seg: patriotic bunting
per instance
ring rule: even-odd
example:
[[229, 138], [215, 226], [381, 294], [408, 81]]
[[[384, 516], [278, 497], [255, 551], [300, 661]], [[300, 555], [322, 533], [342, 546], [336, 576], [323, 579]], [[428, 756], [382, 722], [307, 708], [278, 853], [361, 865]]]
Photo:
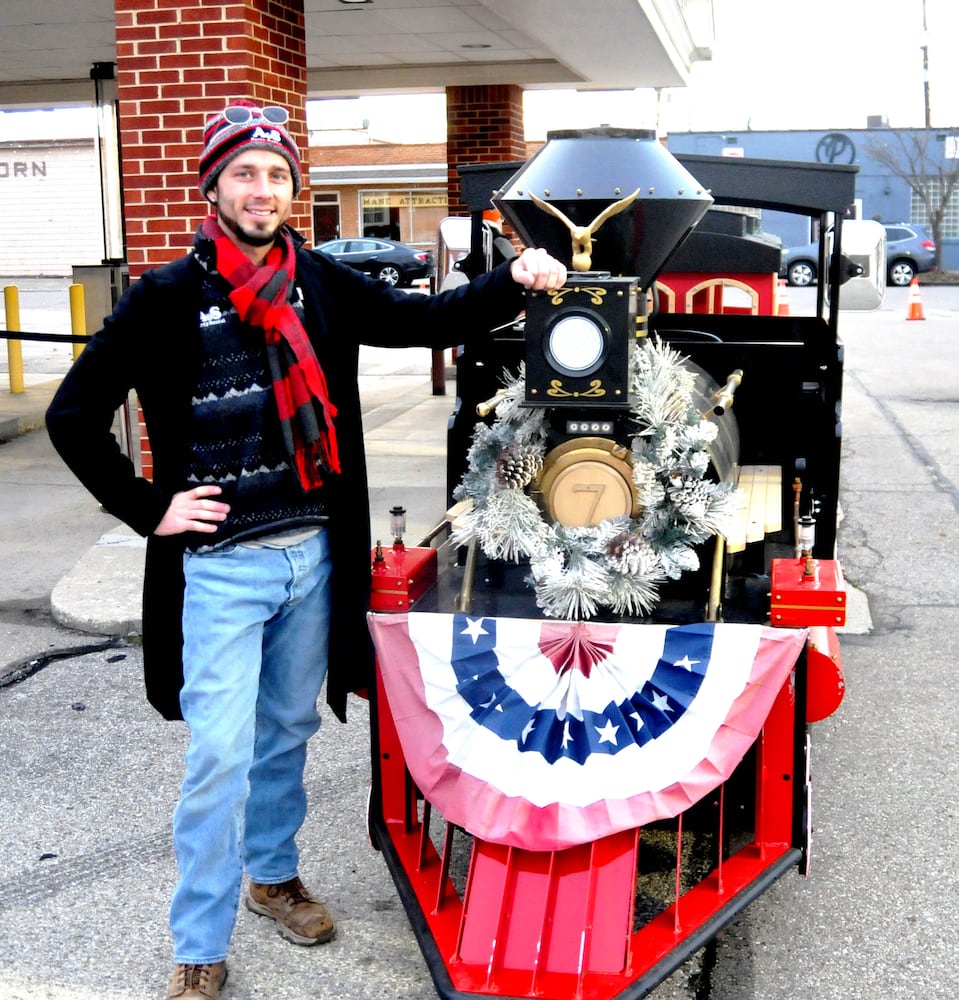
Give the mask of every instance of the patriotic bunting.
[[427, 799], [445, 818], [484, 840], [532, 850], [557, 850], [678, 814], [728, 778], [759, 733], [805, 642], [806, 632], [745, 624], [639, 625], [544, 621], [414, 612], [407, 614], [369, 616], [384, 686], [410, 774]]

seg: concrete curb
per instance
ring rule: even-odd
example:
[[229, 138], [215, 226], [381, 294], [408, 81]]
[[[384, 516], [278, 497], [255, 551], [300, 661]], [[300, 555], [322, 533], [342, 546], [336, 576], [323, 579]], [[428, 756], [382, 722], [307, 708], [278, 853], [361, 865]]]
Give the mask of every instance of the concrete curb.
[[8, 392], [0, 394], [0, 442], [11, 440], [19, 435], [41, 429], [45, 426], [45, 413], [60, 383], [60, 378], [25, 387], [24, 392], [15, 394]]
[[146, 540], [124, 525], [105, 534], [78, 561], [74, 566], [55, 586], [51, 595], [51, 607], [54, 620], [63, 626], [83, 632], [124, 637], [142, 634], [142, 590]]

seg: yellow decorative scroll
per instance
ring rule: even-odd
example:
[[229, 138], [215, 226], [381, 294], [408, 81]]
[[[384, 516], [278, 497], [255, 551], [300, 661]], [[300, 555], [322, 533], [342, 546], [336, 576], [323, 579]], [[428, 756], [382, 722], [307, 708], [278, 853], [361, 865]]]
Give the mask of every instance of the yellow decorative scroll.
[[606, 395], [606, 390], [602, 387], [602, 383], [600, 379], [595, 379], [591, 381], [588, 389], [576, 392], [571, 392], [563, 388], [561, 380], [557, 379], [553, 379], [550, 383], [550, 387], [547, 391], [547, 395], [552, 397], [559, 398], [581, 397], [582, 398], [598, 398]]
[[597, 306], [602, 304], [602, 300], [607, 294], [609, 289], [602, 286], [573, 285], [554, 290], [548, 290], [547, 294], [551, 300], [551, 305], [556, 306], [563, 305], [566, 295], [581, 293], [588, 294], [590, 298], [590, 303]]

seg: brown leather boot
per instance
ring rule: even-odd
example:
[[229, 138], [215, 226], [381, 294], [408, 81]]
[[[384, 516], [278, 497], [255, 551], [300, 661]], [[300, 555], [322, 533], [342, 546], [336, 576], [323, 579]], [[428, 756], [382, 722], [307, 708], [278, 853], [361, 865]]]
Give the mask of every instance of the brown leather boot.
[[310, 946], [331, 941], [336, 935], [335, 923], [325, 905], [311, 896], [298, 877], [285, 882], [273, 885], [256, 883], [251, 880], [245, 902], [248, 909], [255, 913], [273, 918], [282, 937], [298, 945]]
[[166, 1000], [218, 1000], [220, 991], [227, 978], [227, 968], [224, 962], [201, 965], [177, 965], [166, 996]]

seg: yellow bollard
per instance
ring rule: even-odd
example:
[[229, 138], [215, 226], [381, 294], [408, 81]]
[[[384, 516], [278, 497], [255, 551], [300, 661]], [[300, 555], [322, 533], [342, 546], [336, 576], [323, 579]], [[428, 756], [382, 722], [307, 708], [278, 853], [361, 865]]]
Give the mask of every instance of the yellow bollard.
[[[70, 284], [69, 289], [69, 295], [72, 333], [76, 336], [85, 336], [87, 333], [85, 311], [84, 288], [83, 284]], [[73, 343], [73, 357], [75, 361], [82, 352], [85, 345], [81, 343]]]
[[[11, 393], [24, 393], [24, 376], [22, 354], [22, 342], [18, 339], [7, 339], [9, 382], [9, 389]], [[4, 298], [6, 321], [6, 328], [8, 332], [21, 332], [18, 286], [9, 285], [4, 287]]]

